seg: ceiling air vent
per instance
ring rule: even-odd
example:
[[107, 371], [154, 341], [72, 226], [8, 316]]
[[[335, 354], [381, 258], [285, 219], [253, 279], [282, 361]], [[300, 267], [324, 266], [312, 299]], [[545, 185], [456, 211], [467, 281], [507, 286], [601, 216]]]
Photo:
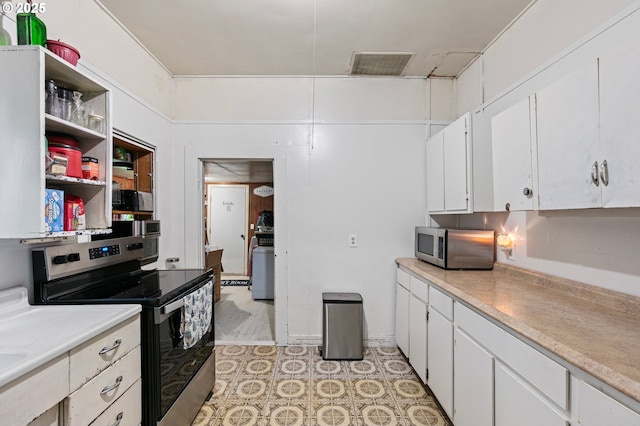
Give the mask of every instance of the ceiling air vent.
[[354, 52], [352, 59], [352, 64], [350, 74], [355, 76], [359, 75], [372, 76], [401, 76], [414, 53], [406, 53]]

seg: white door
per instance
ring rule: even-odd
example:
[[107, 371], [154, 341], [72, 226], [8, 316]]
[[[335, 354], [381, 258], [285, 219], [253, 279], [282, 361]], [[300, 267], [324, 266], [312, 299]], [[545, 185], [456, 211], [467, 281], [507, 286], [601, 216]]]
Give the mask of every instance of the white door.
[[441, 131], [426, 141], [426, 169], [427, 209], [431, 212], [441, 212], [445, 210], [444, 175], [444, 153], [443, 149], [444, 137], [444, 131]]
[[431, 389], [449, 418], [453, 418], [453, 327], [452, 323], [436, 310], [430, 306], [429, 312], [428, 331], [428, 365], [429, 373], [428, 384]]
[[600, 207], [601, 203], [601, 191], [596, 171], [600, 166], [598, 126], [599, 121], [598, 92], [598, 73], [597, 60], [591, 64], [570, 74], [536, 93], [537, 109], [537, 133], [539, 210]]
[[209, 245], [217, 246], [223, 249], [223, 256], [222, 263], [224, 272], [234, 274], [245, 275], [247, 264], [246, 257], [248, 248], [245, 234], [247, 227], [248, 185], [208, 185], [208, 219]]
[[493, 357], [482, 348], [458, 328], [455, 332], [454, 349], [454, 413], [453, 420], [456, 426], [493, 426]]
[[444, 198], [445, 210], [449, 212], [454, 211], [468, 211], [469, 207], [469, 189], [468, 180], [469, 176], [467, 158], [468, 142], [467, 125], [469, 114], [465, 114], [447, 127], [444, 131], [444, 144], [443, 148], [444, 162]]
[[601, 154], [599, 160], [601, 164], [606, 160], [606, 165], [609, 170], [609, 182], [601, 182], [603, 206], [610, 207], [640, 206], [640, 183], [638, 179], [640, 172], [640, 145], [637, 141], [640, 130], [640, 121], [638, 117], [638, 100], [640, 96], [640, 80], [637, 75], [640, 71], [640, 59], [637, 54], [640, 44], [636, 36], [627, 39], [622, 45], [613, 47], [601, 56], [599, 72], [600, 94], [600, 122]]
[[427, 357], [427, 304], [412, 294], [410, 296], [409, 319], [409, 361], [423, 383], [426, 383]]
[[408, 357], [409, 355], [409, 300], [410, 294], [408, 290], [398, 283], [396, 285], [397, 292], [396, 297], [396, 342], [401, 351]]
[[530, 105], [530, 99], [534, 104], [536, 99], [527, 97], [493, 117], [491, 121], [491, 129], [493, 164], [494, 210], [499, 211], [534, 210], [534, 201], [537, 191], [533, 184], [532, 161], [532, 132], [531, 119], [531, 110], [535, 110], [535, 105]]

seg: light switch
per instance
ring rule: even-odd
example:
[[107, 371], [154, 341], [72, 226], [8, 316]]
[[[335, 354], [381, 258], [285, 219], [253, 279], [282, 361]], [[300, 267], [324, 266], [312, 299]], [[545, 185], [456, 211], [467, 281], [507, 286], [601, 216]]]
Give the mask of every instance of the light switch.
[[357, 234], [350, 234], [349, 237], [349, 244], [348, 242], [349, 247], [353, 248], [357, 247]]

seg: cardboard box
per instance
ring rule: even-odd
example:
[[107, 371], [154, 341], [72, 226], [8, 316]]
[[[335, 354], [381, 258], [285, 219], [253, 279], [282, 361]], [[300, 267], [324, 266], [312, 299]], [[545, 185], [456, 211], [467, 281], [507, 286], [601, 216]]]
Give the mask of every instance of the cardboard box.
[[222, 268], [222, 264], [221, 261], [222, 257], [223, 249], [219, 249], [211, 251], [205, 253], [205, 267], [207, 270], [212, 269], [214, 274], [215, 281], [214, 284], [214, 302], [220, 301], [220, 294], [221, 288], [220, 284]]
[[61, 190], [49, 189], [45, 189], [44, 198], [44, 212], [45, 230], [48, 232], [59, 232], [64, 230], [64, 192]]

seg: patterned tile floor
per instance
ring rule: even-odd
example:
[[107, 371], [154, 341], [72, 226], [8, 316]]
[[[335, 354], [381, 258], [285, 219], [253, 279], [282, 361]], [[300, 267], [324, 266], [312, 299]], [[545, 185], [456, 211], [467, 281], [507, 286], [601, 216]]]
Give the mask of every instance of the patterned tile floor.
[[216, 381], [212, 397], [203, 405], [192, 426], [218, 425], [227, 426], [352, 426], [392, 426], [396, 425], [439, 426], [452, 426], [430, 392], [425, 389], [398, 349], [389, 347], [367, 348], [363, 361], [323, 361], [316, 347], [302, 346], [277, 347], [273, 346], [217, 346], [216, 351]]

